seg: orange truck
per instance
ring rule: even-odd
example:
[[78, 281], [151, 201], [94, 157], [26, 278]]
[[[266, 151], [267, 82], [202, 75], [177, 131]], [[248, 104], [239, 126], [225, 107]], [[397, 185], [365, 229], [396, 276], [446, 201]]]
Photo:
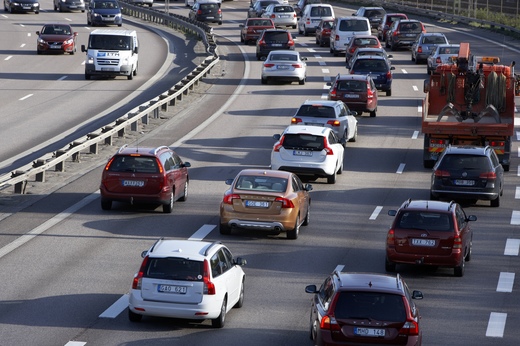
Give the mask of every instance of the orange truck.
[[460, 43], [459, 56], [453, 56], [450, 63], [440, 64], [437, 68], [424, 83], [424, 91], [426, 95], [422, 105], [422, 131], [424, 135], [424, 148], [423, 161], [425, 169], [433, 167], [440, 154], [449, 145], [472, 145], [483, 146], [488, 145], [494, 148], [504, 169], [508, 171], [510, 166], [511, 142], [514, 131], [515, 95], [520, 95], [520, 79], [514, 73], [514, 62], [509, 66], [498, 64], [499, 59], [495, 57], [475, 57], [470, 53], [469, 43]]

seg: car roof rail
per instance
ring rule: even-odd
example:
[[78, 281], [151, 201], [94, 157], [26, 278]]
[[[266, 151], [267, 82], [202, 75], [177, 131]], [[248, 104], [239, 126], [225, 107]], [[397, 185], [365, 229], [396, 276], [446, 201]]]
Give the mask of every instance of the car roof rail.
[[154, 155], [156, 155], [158, 151], [162, 150], [166, 148], [166, 149], [170, 149], [169, 148], [168, 146], [161, 146], [157, 147], [154, 151]]
[[404, 204], [403, 208], [407, 208], [412, 201], [412, 199], [410, 198], [403, 203]]
[[448, 212], [451, 208], [456, 202], [452, 200], [453, 201], [450, 201], [448, 208]]
[[164, 240], [164, 237], [162, 237], [156, 241], [149, 251], [151, 253], [153, 253], [154, 249]]
[[399, 273], [397, 273], [396, 278], [396, 285], [398, 289], [402, 289], [402, 281], [401, 277]]
[[220, 241], [215, 241], [209, 245], [204, 252], [204, 256], [207, 256], [208, 254], [210, 249], [215, 246], [222, 244], [222, 242]]
[[118, 153], [123, 152], [121, 151], [128, 147], [128, 144], [125, 144], [119, 148]]

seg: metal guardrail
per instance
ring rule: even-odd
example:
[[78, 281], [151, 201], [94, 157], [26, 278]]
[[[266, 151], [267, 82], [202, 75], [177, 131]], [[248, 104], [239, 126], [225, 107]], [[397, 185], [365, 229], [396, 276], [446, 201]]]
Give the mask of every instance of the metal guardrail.
[[97, 154], [99, 144], [112, 145], [113, 136], [123, 137], [128, 126], [133, 131], [138, 131], [140, 122], [147, 125], [150, 116], [158, 119], [160, 110], [167, 111], [169, 106], [175, 106], [177, 101], [181, 101], [183, 96], [188, 94], [219, 60], [217, 49], [211, 27], [206, 24], [178, 15], [161, 12], [151, 9], [125, 4], [122, 9], [124, 14], [171, 28], [178, 31], [195, 34], [204, 42], [208, 56], [203, 62], [179, 82], [167, 91], [142, 104], [111, 123], [70, 143], [65, 147], [54, 152], [48, 153], [30, 164], [26, 165], [0, 177], [0, 191], [13, 187], [16, 194], [25, 194], [28, 180], [33, 177], [38, 182], [45, 182], [45, 171], [52, 169], [59, 172], [65, 171], [65, 164], [67, 159], [72, 158], [72, 162], [78, 162], [81, 152], [88, 149], [91, 154]]

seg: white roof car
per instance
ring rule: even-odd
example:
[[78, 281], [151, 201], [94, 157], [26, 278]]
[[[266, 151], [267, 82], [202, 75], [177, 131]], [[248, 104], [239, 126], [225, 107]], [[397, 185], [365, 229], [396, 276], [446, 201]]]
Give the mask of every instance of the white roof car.
[[240, 257], [234, 258], [228, 248], [219, 242], [210, 242], [186, 240], [170, 240], [160, 239], [148, 250], [142, 253], [143, 260], [139, 271], [135, 274], [130, 292], [129, 303], [129, 321], [136, 322], [141, 320], [143, 316], [151, 316], [197, 320], [210, 319], [213, 327], [220, 328], [224, 326], [226, 314], [234, 307], [240, 308], [243, 303], [245, 274], [241, 267], [247, 263]]
[[274, 145], [271, 155], [271, 169], [289, 171], [303, 176], [322, 177], [327, 178], [328, 184], [334, 184], [336, 181], [336, 175], [342, 173], [343, 169], [344, 146], [331, 128], [326, 127], [303, 125], [289, 125], [282, 134], [277, 134], [273, 136], [277, 141]]
[[309, 33], [313, 33], [316, 31], [316, 27], [320, 24], [321, 20], [333, 20], [335, 16], [333, 8], [330, 4], [320, 4], [312, 3], [314, 4], [309, 4], [304, 7], [302, 14], [298, 22], [298, 33], [302, 34], [303, 33], [306, 37]]
[[330, 51], [335, 56], [346, 51], [346, 47], [354, 35], [371, 35], [371, 27], [368, 18], [352, 16], [350, 17], [345, 17], [335, 18], [333, 26], [331, 30]]

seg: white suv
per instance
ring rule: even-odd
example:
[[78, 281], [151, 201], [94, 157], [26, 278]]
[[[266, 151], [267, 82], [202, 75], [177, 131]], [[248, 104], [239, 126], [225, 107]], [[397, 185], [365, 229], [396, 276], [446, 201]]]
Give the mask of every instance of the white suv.
[[143, 261], [139, 270], [134, 276], [129, 299], [129, 320], [136, 323], [141, 320], [143, 315], [194, 320], [201, 320], [210, 319], [213, 327], [220, 328], [224, 326], [226, 314], [233, 307], [239, 308], [243, 305], [245, 274], [240, 266], [247, 264], [245, 260], [239, 257], [235, 259], [227, 247], [218, 242], [209, 242], [185, 240], [168, 240], [160, 239], [148, 250], [142, 253]]
[[354, 35], [371, 35], [371, 26], [368, 18], [352, 16], [348, 17], [335, 18], [331, 31], [330, 42], [330, 52], [335, 56], [346, 52], [346, 47]]
[[271, 156], [271, 169], [288, 171], [296, 174], [317, 177], [326, 177], [329, 184], [334, 184], [336, 181], [336, 174], [341, 174], [343, 170], [343, 166], [344, 148], [342, 142], [337, 136], [331, 128], [317, 126], [299, 125], [290, 125], [281, 135], [277, 134], [273, 136], [277, 141], [273, 148]]

